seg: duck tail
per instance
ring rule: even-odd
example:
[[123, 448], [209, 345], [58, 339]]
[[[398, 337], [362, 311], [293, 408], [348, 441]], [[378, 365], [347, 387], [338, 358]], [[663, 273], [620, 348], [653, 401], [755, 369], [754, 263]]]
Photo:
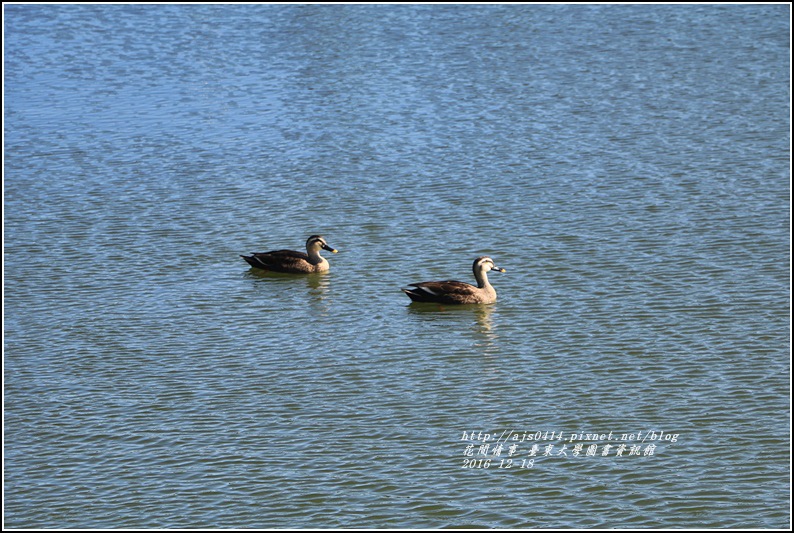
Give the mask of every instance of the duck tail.
[[240, 255], [250, 266], [255, 267], [261, 267], [261, 266], [256, 260], [254, 256], [250, 256]]
[[423, 294], [416, 289], [407, 289], [403, 288], [402, 290], [412, 301], [417, 302], [427, 302], [432, 301], [424, 296]]

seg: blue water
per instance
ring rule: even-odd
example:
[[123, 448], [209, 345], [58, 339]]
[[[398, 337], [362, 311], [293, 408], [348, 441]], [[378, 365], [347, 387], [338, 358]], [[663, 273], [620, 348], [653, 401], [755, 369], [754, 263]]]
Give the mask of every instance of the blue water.
[[[779, 5], [5, 5], [4, 291], [4, 526], [8, 528], [585, 528], [788, 528], [790, 521], [790, 7]], [[496, 305], [455, 308], [412, 304], [399, 289], [415, 281], [451, 279], [473, 282], [471, 262], [486, 253], [508, 272], [489, 276], [499, 295]], [[322, 234], [339, 252], [324, 275], [292, 276], [251, 271], [239, 254], [302, 246], [311, 234]]]

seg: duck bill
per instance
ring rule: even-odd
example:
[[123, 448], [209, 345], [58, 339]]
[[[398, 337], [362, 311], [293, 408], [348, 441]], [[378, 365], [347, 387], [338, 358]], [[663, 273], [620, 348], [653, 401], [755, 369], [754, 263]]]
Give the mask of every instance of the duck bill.
[[323, 249], [335, 254], [339, 251], [327, 245], [322, 245], [322, 247]]
[[505, 273], [506, 271], [506, 269], [498, 267], [494, 267], [492, 270], [502, 273]]

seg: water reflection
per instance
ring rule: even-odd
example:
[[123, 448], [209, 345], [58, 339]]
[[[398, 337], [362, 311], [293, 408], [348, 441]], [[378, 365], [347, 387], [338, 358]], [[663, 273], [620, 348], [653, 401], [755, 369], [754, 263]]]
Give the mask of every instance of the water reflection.
[[413, 302], [408, 305], [409, 312], [423, 319], [439, 322], [446, 322], [448, 318], [459, 322], [462, 317], [473, 316], [472, 330], [481, 338], [475, 342], [474, 346], [482, 348], [483, 350], [494, 349], [494, 343], [497, 337], [494, 327], [493, 313], [496, 306], [479, 304], [467, 305], [446, 305], [434, 303], [425, 303]]
[[297, 274], [274, 272], [256, 268], [251, 268], [245, 274], [246, 277], [253, 279], [259, 282], [286, 284], [303, 283], [310, 289], [309, 294], [323, 300], [327, 296], [327, 292], [330, 284], [329, 272], [325, 271], [316, 273], [304, 274]]

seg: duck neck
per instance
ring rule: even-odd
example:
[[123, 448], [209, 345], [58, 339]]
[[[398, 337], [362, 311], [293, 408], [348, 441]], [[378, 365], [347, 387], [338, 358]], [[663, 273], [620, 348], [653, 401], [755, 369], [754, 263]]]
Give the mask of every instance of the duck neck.
[[320, 254], [320, 248], [314, 249], [307, 249], [307, 253], [310, 263], [315, 265], [323, 262], [324, 258]]
[[477, 281], [478, 288], [485, 288], [490, 286], [486, 272], [482, 269], [474, 270], [474, 274]]

